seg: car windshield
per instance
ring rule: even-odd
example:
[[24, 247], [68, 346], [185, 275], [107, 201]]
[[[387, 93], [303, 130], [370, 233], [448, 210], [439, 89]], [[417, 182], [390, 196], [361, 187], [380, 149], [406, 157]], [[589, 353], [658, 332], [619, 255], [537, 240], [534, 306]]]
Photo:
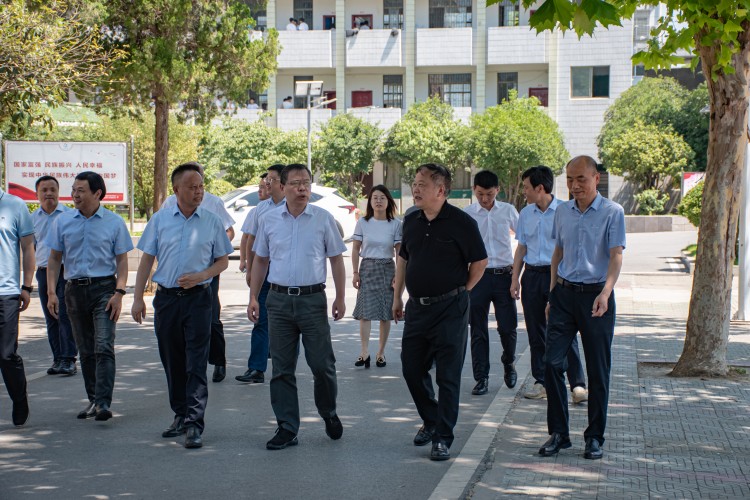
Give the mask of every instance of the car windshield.
[[225, 194], [221, 196], [222, 201], [226, 203], [239, 195], [243, 194], [246, 190], [244, 189], [237, 189]]

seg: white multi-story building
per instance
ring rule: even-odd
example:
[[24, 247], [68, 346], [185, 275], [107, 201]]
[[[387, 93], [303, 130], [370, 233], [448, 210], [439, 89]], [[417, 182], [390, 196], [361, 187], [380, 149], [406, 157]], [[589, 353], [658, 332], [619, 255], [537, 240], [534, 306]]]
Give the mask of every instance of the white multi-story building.
[[[387, 128], [396, 122], [410, 105], [436, 94], [454, 106], [457, 117], [464, 119], [499, 103], [514, 88], [520, 96], [536, 96], [561, 128], [569, 153], [597, 156], [596, 138], [601, 128], [605, 111], [633, 81], [634, 30], [632, 21], [624, 20], [622, 26], [596, 30], [593, 36], [580, 39], [572, 32], [537, 33], [527, 25], [533, 9], [528, 11], [509, 1], [488, 8], [485, 0], [270, 0], [263, 11], [254, 11], [261, 30], [273, 26], [279, 31], [282, 50], [278, 60], [278, 70], [266, 92], [257, 97], [260, 102], [275, 112], [269, 123], [285, 130], [307, 127], [303, 98], [294, 98], [295, 109], [281, 109], [283, 99], [294, 94], [295, 80], [322, 80], [327, 98], [337, 98], [328, 108], [314, 110], [312, 121], [319, 124], [337, 113], [349, 112]], [[310, 31], [286, 31], [290, 17], [304, 18]], [[385, 174], [381, 168], [374, 173], [374, 182], [382, 182]], [[371, 29], [360, 28], [365, 20]], [[558, 182], [564, 196], [565, 184]]]

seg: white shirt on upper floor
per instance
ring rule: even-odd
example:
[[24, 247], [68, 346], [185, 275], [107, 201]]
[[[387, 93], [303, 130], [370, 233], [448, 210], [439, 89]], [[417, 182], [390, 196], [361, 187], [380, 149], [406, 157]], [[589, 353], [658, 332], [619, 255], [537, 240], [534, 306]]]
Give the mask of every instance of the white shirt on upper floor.
[[297, 28], [298, 31], [307, 31], [309, 30], [309, 26], [304, 22], [300, 22], [300, 23]]
[[488, 268], [500, 268], [512, 265], [513, 256], [510, 231], [515, 232], [519, 216], [518, 212], [513, 205], [495, 200], [492, 209], [488, 211], [477, 202], [468, 206], [465, 210], [478, 224], [488, 257]]
[[286, 30], [289, 31], [297, 31], [298, 29], [297, 25], [294, 25], [296, 24], [290, 22], [286, 27]]

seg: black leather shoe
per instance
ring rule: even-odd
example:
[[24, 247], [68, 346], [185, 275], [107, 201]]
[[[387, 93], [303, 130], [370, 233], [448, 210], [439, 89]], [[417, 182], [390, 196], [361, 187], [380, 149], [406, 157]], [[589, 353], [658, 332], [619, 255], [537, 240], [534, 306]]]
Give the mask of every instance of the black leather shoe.
[[12, 414], [12, 420], [13, 424], [17, 427], [23, 426], [27, 422], [29, 415], [29, 409], [27, 396], [25, 395], [22, 401], [16, 402], [13, 403]]
[[430, 459], [434, 461], [442, 461], [450, 459], [450, 454], [449, 449], [445, 443], [441, 441], [433, 442]]
[[488, 378], [483, 378], [478, 380], [475, 386], [472, 390], [472, 395], [485, 395], [488, 391]]
[[202, 447], [202, 442], [201, 431], [195, 426], [190, 426], [186, 428], [186, 433], [184, 447], [189, 449]]
[[298, 440], [296, 435], [290, 431], [282, 428], [278, 428], [273, 438], [267, 442], [266, 447], [269, 450], [280, 450], [290, 446], [294, 446], [298, 444]]
[[600, 444], [596, 438], [588, 438], [586, 440], [584, 456], [585, 459], [595, 460], [603, 458], [603, 452], [601, 449]]
[[540, 455], [547, 457], [556, 455], [561, 449], [566, 449], [572, 447], [569, 436], [563, 436], [558, 433], [553, 433], [550, 437], [539, 450]]
[[248, 369], [243, 375], [239, 375], [234, 378], [238, 381], [248, 383], [264, 383], [264, 372], [256, 370], [252, 370]]
[[113, 415], [107, 403], [102, 403], [96, 406], [96, 411], [95, 420], [100, 421], [105, 421], [111, 419]]
[[47, 369], [47, 374], [51, 375], [55, 375], [60, 373], [61, 361], [54, 361], [51, 367]]
[[77, 370], [75, 361], [67, 360], [62, 361], [58, 372], [60, 375], [71, 376], [77, 373]]
[[431, 442], [432, 438], [435, 433], [435, 426], [427, 426], [423, 425], [419, 430], [415, 437], [413, 441], [415, 446], [423, 446]]
[[226, 367], [223, 365], [215, 365], [212, 378], [212, 382], [216, 383], [220, 382], [224, 380], [226, 376]]
[[94, 402], [90, 402], [82, 411], [78, 413], [77, 418], [80, 419], [85, 419], [95, 417], [96, 413], [96, 406]]
[[333, 416], [328, 418], [323, 418], [325, 425], [325, 430], [327, 435], [333, 440], [337, 440], [341, 438], [343, 433], [343, 427], [338, 415]]
[[514, 388], [517, 382], [517, 373], [515, 369], [514, 365], [505, 365], [505, 369], [504, 380], [505, 383], [508, 388]]
[[162, 433], [162, 437], [167, 438], [175, 437], [183, 434], [187, 431], [184, 426], [184, 416], [175, 416], [173, 423], [165, 430]]

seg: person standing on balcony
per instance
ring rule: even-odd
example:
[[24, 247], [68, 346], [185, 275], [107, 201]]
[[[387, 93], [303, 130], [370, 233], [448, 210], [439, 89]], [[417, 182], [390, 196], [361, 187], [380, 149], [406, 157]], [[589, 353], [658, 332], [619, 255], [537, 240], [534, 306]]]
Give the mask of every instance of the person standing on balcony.
[[503, 352], [500, 358], [504, 368], [504, 382], [508, 388], [514, 388], [518, 379], [514, 364], [517, 339], [517, 311], [515, 302], [510, 293], [513, 257], [510, 232], [515, 231], [518, 218], [518, 213], [513, 205], [495, 200], [499, 192], [499, 179], [495, 173], [486, 170], [476, 173], [473, 184], [474, 194], [478, 201], [468, 206], [465, 210], [477, 223], [488, 255], [488, 265], [483, 275], [471, 292], [470, 321], [472, 365], [476, 384], [472, 391], [472, 395], [483, 395], [487, 393], [490, 366], [488, 320], [490, 304], [493, 305]]
[[[218, 274], [211, 280], [211, 285], [213, 301], [212, 306], [211, 339], [209, 355], [209, 363], [215, 366], [212, 377], [212, 382], [217, 383], [223, 381], [226, 376], [226, 344], [224, 336], [224, 329], [220, 317], [221, 306], [219, 298], [219, 276]], [[204, 191], [201, 206], [215, 215], [222, 221], [228, 237], [230, 241], [234, 239], [235, 232], [233, 228], [234, 220], [227, 211], [221, 198], [210, 193]], [[177, 203], [177, 197], [172, 193], [164, 202], [161, 209], [173, 210]], [[182, 165], [199, 173], [205, 179], [203, 166], [196, 162], [189, 162]]]
[[289, 18], [289, 22], [286, 27], [286, 31], [297, 31], [298, 27], [296, 19], [292, 18]]
[[35, 231], [34, 238], [35, 242], [37, 270], [36, 275], [40, 300], [46, 323], [48, 338], [53, 355], [53, 364], [46, 372], [51, 375], [73, 375], [77, 372], [76, 365], [77, 350], [65, 304], [64, 293], [66, 281], [61, 271], [58, 281], [53, 287], [56, 292], [60, 306], [59, 313], [59, 320], [53, 317], [47, 308], [47, 296], [49, 288], [47, 281], [47, 265], [50, 249], [47, 245], [45, 239], [54, 220], [60, 215], [71, 210], [71, 209], [59, 203], [59, 184], [56, 178], [51, 176], [43, 176], [38, 178], [35, 185], [39, 206], [32, 214]]
[[250, 98], [249, 101], [247, 108], [248, 109], [252, 110], [256, 110], [260, 109], [254, 98]]
[[360, 23], [359, 28], [361, 30], [370, 30], [369, 21], [366, 19]]
[[[528, 205], [521, 210], [517, 226], [516, 237], [518, 244], [514, 258], [511, 293], [516, 300], [521, 299], [528, 336], [531, 355], [531, 370], [535, 383], [523, 396], [529, 399], [546, 399], [546, 394], [544, 373], [545, 369], [544, 362], [547, 324], [545, 309], [549, 300], [550, 278], [550, 263], [555, 244], [552, 238], [552, 227], [556, 211], [561, 202], [552, 193], [554, 178], [552, 170], [545, 166], [536, 166], [525, 171], [522, 175], [524, 192]], [[574, 404], [582, 403], [588, 399], [588, 393], [585, 388], [585, 378], [577, 340], [574, 336], [567, 357], [568, 364], [567, 373]], [[523, 274], [519, 282], [522, 266]]]
[[395, 273], [394, 250], [398, 255], [401, 239], [401, 223], [395, 216], [396, 204], [388, 189], [382, 185], [372, 187], [368, 198], [366, 214], [357, 221], [353, 237], [352, 258], [353, 273], [352, 284], [358, 291], [356, 305], [352, 316], [360, 321], [361, 353], [354, 366], [370, 367], [370, 358], [368, 351], [371, 324], [372, 320], [379, 321], [379, 348], [376, 358], [376, 367], [386, 367], [386, 361], [384, 352], [390, 329], [390, 322], [393, 318], [392, 310], [393, 296], [393, 281]]
[[559, 205], [555, 212], [552, 233], [556, 245], [551, 260], [551, 273], [546, 347], [545, 382], [548, 403], [547, 420], [550, 437], [539, 450], [541, 456], [554, 456], [562, 449], [571, 447], [567, 394], [564, 382], [564, 372], [573, 339], [580, 330], [585, 357], [589, 386], [588, 417], [589, 425], [584, 432], [585, 444], [584, 459], [601, 459], [607, 415], [611, 361], [611, 351], [615, 322], [615, 296], [613, 290], [622, 267], [622, 255], [626, 241], [624, 211], [620, 205], [602, 197], [596, 190], [600, 177], [595, 160], [588, 156], [577, 156], [566, 165], [567, 186], [574, 199]]
[[282, 102], [281, 108], [284, 109], [293, 109], [293, 104], [292, 97], [288, 95]]
[[308, 31], [309, 27], [306, 22], [304, 18], [300, 17], [298, 21], [297, 31]]

